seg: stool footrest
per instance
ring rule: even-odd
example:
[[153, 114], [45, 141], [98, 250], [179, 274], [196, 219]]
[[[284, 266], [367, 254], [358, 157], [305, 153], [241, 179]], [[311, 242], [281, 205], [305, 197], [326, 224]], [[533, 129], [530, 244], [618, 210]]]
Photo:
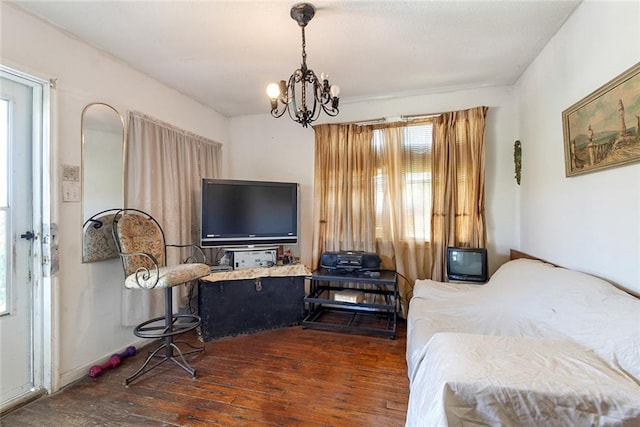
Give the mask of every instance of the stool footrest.
[[164, 316], [151, 319], [144, 322], [136, 326], [134, 330], [134, 335], [141, 338], [156, 339], [164, 338], [170, 336], [174, 336], [188, 332], [195, 329], [201, 325], [201, 319], [198, 315], [182, 314], [174, 314], [169, 322]]

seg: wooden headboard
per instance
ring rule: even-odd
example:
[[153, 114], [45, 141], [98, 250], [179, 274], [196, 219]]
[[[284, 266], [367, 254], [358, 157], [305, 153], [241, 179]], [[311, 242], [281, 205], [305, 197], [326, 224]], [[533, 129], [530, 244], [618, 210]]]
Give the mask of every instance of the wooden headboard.
[[520, 259], [524, 258], [525, 259], [529, 259], [541, 261], [546, 263], [549, 264], [559, 267], [558, 265], [531, 255], [525, 253], [511, 248], [510, 253], [510, 260]]

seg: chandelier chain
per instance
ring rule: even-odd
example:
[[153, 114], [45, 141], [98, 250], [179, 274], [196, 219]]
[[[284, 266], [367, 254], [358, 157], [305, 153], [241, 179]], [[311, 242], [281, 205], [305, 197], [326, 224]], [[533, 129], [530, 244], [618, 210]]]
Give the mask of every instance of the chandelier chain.
[[302, 64], [301, 68], [302, 72], [302, 81], [301, 92], [303, 113], [307, 114], [306, 89], [306, 84], [305, 82], [307, 77], [306, 54], [306, 45], [305, 30], [305, 26], [302, 26]]
[[306, 44], [305, 31], [305, 27], [302, 27], [302, 58], [303, 62], [302, 63], [304, 68], [306, 68]]

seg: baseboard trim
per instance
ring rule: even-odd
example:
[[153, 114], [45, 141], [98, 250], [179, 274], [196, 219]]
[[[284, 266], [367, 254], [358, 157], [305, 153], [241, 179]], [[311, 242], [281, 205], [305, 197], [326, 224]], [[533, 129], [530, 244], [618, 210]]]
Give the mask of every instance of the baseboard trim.
[[59, 380], [60, 390], [65, 387], [81, 379], [85, 376], [87, 376], [90, 368], [95, 365], [101, 365], [107, 361], [112, 355], [124, 350], [127, 346], [135, 346], [137, 351], [152, 341], [145, 339], [140, 339], [125, 346], [121, 350], [110, 352], [93, 361], [61, 374]]

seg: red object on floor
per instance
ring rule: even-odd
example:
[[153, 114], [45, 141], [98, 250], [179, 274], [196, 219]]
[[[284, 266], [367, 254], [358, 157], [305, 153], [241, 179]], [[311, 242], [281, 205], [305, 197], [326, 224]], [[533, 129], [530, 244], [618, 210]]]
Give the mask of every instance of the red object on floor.
[[121, 364], [122, 360], [129, 356], [133, 356], [136, 352], [136, 348], [134, 346], [130, 346], [125, 349], [125, 351], [119, 354], [115, 354], [111, 356], [109, 360], [105, 364], [101, 365], [95, 365], [90, 368], [89, 372], [89, 376], [93, 378], [98, 376], [106, 370], [110, 369], [115, 368]]

